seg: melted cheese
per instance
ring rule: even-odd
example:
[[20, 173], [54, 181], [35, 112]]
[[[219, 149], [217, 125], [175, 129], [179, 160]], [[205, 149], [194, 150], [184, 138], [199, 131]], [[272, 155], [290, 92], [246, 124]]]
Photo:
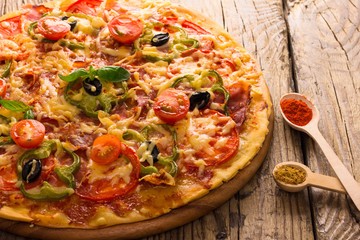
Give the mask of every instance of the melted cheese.
[[133, 169], [133, 167], [131, 163], [130, 162], [126, 163], [127, 161], [123, 157], [119, 159], [110, 164], [104, 165], [98, 164], [91, 160], [87, 167], [89, 171], [88, 179], [90, 184], [98, 180], [104, 179], [108, 179], [111, 180], [111, 184], [114, 185], [118, 183], [119, 179], [124, 179], [126, 185], [130, 182], [130, 175]]

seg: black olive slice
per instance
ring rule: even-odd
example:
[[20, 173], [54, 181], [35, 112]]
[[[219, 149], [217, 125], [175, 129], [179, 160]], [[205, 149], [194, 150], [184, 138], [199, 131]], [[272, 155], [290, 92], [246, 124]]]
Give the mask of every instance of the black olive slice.
[[22, 176], [24, 182], [29, 183], [33, 182], [40, 176], [42, 168], [42, 164], [40, 160], [38, 159], [32, 159], [25, 163], [22, 169]]
[[[158, 161], [158, 156], [160, 153], [160, 152], [157, 146], [155, 144], [151, 152], [151, 154], [153, 158], [153, 161], [154, 163]], [[146, 141], [147, 147], [148, 150], [149, 148], [149, 147], [152, 142], [150, 141]]]
[[204, 108], [208, 103], [210, 99], [210, 93], [206, 91], [201, 91], [199, 92], [195, 92], [190, 98], [190, 111], [192, 111], [195, 109], [196, 105], [199, 110]]
[[[68, 23], [70, 26], [71, 28], [70, 29], [72, 32], [75, 27], [77, 23], [77, 20], [73, 20], [75, 21], [69, 22]], [[65, 21], [69, 19], [69, 17], [67, 16], [65, 16], [60, 19], [64, 21]]]
[[90, 78], [88, 78], [83, 81], [83, 86], [85, 90], [89, 95], [96, 96], [100, 95], [102, 91], [102, 85], [100, 81], [96, 78], [95, 77], [92, 81]]
[[69, 24], [71, 28], [69, 29], [72, 31], [73, 31], [77, 23], [77, 20], [75, 20], [69, 23]]
[[161, 46], [165, 44], [169, 41], [169, 33], [158, 33], [160, 34], [156, 34], [151, 40], [151, 45], [154, 46]]

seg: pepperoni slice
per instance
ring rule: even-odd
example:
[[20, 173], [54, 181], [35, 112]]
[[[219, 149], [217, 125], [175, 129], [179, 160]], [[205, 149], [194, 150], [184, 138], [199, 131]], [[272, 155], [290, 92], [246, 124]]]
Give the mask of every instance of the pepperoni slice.
[[26, 5], [20, 8], [23, 10], [26, 10], [27, 12], [23, 14], [24, 18], [32, 22], [40, 19], [42, 15], [50, 11], [52, 11], [52, 8], [48, 8], [42, 5]]
[[230, 87], [226, 87], [230, 94], [230, 98], [228, 102], [228, 106], [230, 113], [230, 115], [236, 123], [238, 129], [241, 129], [240, 128], [245, 120], [247, 111], [248, 105], [250, 101], [250, 92], [251, 86], [250, 84], [243, 81], [239, 81], [241, 82], [234, 83]]
[[17, 34], [21, 32], [21, 15], [14, 17], [0, 21], [0, 39], [5, 39]]
[[88, 15], [92, 15], [92, 16], [96, 15], [96, 9], [99, 5], [100, 6], [103, 1], [104, 0], [78, 0], [72, 4], [65, 10], [66, 12], [75, 13], [82, 13]]
[[197, 35], [206, 35], [211, 33], [209, 32], [198, 25], [194, 23], [187, 20], [186, 20], [182, 22], [182, 27], [185, 29], [188, 34]]
[[15, 161], [12, 163], [4, 165], [0, 165], [0, 190], [7, 191], [12, 191], [17, 189], [18, 188], [14, 186], [17, 182], [16, 163]]

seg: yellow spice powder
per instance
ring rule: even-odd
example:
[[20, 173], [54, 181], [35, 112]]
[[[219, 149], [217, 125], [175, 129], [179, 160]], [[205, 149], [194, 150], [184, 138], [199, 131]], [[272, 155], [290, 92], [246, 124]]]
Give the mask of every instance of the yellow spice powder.
[[288, 184], [294, 184], [294, 185], [303, 183], [305, 181], [306, 177], [306, 172], [303, 170], [299, 168], [290, 166], [283, 165], [276, 170], [274, 175], [277, 180]]

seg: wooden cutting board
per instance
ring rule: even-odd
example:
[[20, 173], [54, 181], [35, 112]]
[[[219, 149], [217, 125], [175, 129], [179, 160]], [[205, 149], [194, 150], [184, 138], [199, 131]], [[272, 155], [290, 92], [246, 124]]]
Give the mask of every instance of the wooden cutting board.
[[28, 223], [0, 219], [0, 229], [11, 233], [27, 237], [48, 240], [114, 240], [139, 238], [163, 232], [190, 222], [202, 216], [218, 207], [228, 200], [244, 186], [254, 175], [263, 162], [269, 149], [273, 133], [274, 115], [270, 115], [269, 132], [262, 147], [258, 153], [248, 166], [239, 172], [233, 179], [216, 189], [212, 190], [209, 194], [182, 207], [174, 210], [167, 214], [160, 217], [145, 221], [128, 224], [117, 225], [105, 228], [91, 230], [73, 229], [55, 229], [31, 225]]

